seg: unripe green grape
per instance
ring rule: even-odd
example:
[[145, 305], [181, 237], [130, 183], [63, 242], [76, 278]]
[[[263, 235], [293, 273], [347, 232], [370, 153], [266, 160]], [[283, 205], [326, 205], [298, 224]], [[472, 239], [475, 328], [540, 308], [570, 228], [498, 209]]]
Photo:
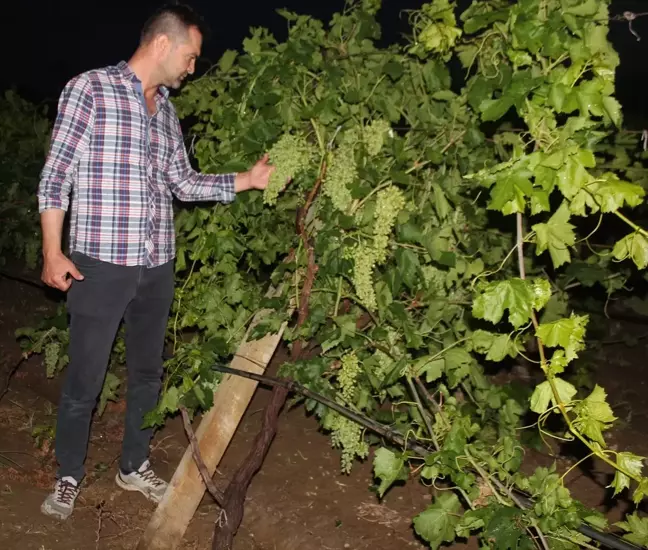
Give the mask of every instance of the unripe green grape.
[[353, 249], [354, 269], [352, 279], [360, 303], [370, 311], [374, 311], [377, 307], [375, 292], [373, 286], [373, 270], [376, 264], [376, 255], [375, 251], [372, 247], [364, 245], [358, 245]]
[[331, 424], [332, 432], [331, 437], [333, 446], [338, 447], [342, 449], [341, 464], [342, 471], [346, 473], [350, 472], [355, 457], [364, 458], [368, 455], [369, 448], [367, 442], [363, 441], [362, 434], [363, 430], [360, 425], [335, 412]]
[[352, 201], [352, 197], [349, 188], [357, 176], [357, 167], [352, 147], [345, 146], [335, 151], [332, 155], [331, 160], [322, 189], [324, 194], [330, 198], [334, 207], [338, 210], [345, 212], [347, 211]]
[[53, 377], [56, 372], [56, 368], [58, 364], [60, 349], [61, 348], [60, 343], [56, 342], [49, 342], [45, 347], [45, 356], [44, 361], [46, 368], [46, 373], [48, 377]]
[[367, 152], [371, 157], [379, 153], [383, 146], [385, 141], [385, 138], [391, 130], [390, 124], [383, 120], [375, 120], [363, 129], [363, 141], [367, 151]]
[[274, 205], [280, 192], [289, 180], [293, 178], [299, 173], [308, 168], [315, 155], [315, 150], [302, 136], [298, 136], [287, 133], [282, 135], [276, 143], [268, 150], [269, 160], [276, 168], [270, 177], [268, 185], [264, 191], [264, 202], [270, 205]]
[[378, 264], [384, 262], [387, 254], [388, 238], [392, 231], [396, 218], [405, 205], [405, 199], [403, 194], [396, 186], [390, 186], [378, 192], [376, 203], [375, 212], [374, 239], [375, 259]]
[[356, 390], [356, 381], [357, 377], [360, 372], [360, 367], [358, 359], [355, 353], [351, 352], [343, 356], [341, 360], [341, 366], [337, 376], [338, 381], [340, 385], [343, 398], [347, 401], [352, 401], [355, 396]]

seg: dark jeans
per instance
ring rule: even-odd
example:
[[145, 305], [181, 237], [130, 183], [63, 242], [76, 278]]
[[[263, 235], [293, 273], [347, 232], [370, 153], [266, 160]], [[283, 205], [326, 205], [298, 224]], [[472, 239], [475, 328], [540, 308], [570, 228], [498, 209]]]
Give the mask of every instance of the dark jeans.
[[173, 296], [173, 261], [155, 268], [123, 266], [103, 262], [78, 253], [73, 253], [71, 258], [84, 276], [84, 281], [74, 281], [68, 293], [67, 304], [70, 320], [69, 364], [67, 368], [58, 414], [56, 434], [56, 455], [59, 465], [58, 478], [70, 476], [80, 482], [83, 477], [92, 414], [104, 381], [113, 343], [122, 318], [125, 322], [126, 359], [128, 372], [127, 391], [127, 406], [120, 467], [126, 472], [137, 470], [148, 457], [152, 429], [141, 430], [144, 415], [156, 406], [161, 384], [163, 365], [162, 355], [166, 325]]

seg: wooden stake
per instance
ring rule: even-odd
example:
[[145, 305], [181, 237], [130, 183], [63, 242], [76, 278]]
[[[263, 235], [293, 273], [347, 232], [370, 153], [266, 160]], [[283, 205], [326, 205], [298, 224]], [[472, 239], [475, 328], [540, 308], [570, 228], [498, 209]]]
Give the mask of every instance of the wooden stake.
[[[174, 550], [179, 547], [188, 526], [204, 494], [206, 488], [194, 460], [190, 445], [179, 464], [164, 496], [157, 508], [139, 542], [136, 550]], [[196, 432], [201, 454], [210, 476], [213, 476], [217, 466], [225, 452], [256, 389], [259, 382], [226, 374], [214, 393], [214, 405], [204, 416]], [[259, 340], [247, 341], [249, 332], [265, 315], [267, 311], [260, 311], [256, 315], [247, 334], [231, 364], [232, 367], [260, 374], [264, 373], [278, 345], [285, 328], [285, 322], [277, 334], [270, 334]]]

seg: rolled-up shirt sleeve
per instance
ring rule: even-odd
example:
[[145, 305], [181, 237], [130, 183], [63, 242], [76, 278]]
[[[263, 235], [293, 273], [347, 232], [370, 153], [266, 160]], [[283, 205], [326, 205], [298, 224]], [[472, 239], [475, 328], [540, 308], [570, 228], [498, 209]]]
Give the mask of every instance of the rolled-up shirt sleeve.
[[236, 173], [214, 174], [204, 174], [196, 172], [191, 166], [182, 136], [182, 130], [179, 122], [176, 117], [177, 132], [180, 138], [167, 174], [167, 180], [172, 193], [179, 199], [183, 201], [217, 201], [223, 203], [231, 203], [235, 198], [235, 183]]
[[51, 137], [47, 159], [41, 172], [38, 190], [39, 213], [51, 209], [61, 209], [67, 211], [73, 183], [73, 177], [79, 161], [89, 145], [94, 124], [95, 112], [91, 85], [87, 78], [82, 75], [69, 81], [62, 92], [58, 104], [58, 110]]

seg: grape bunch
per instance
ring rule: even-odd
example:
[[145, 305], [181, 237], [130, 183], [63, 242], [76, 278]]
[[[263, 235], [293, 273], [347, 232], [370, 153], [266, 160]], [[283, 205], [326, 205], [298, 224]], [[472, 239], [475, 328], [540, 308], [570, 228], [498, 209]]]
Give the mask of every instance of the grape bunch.
[[401, 210], [405, 207], [405, 199], [403, 194], [396, 186], [390, 186], [378, 192], [376, 203], [375, 214], [374, 237], [374, 248], [376, 252], [376, 262], [380, 264], [385, 261], [387, 252], [388, 242], [388, 238], [392, 231], [396, 218]]
[[377, 308], [376, 296], [373, 286], [373, 268], [386, 260], [389, 240], [398, 213], [405, 207], [405, 199], [403, 194], [396, 186], [390, 186], [378, 192], [376, 202], [372, 246], [365, 242], [355, 246], [352, 251], [352, 255], [354, 262], [354, 269], [352, 279], [358, 298], [363, 306], [372, 311]]
[[373, 156], [379, 153], [383, 146], [385, 141], [385, 138], [391, 130], [390, 124], [383, 120], [375, 120], [363, 129], [363, 141], [368, 154], [368, 155]]
[[347, 211], [352, 201], [352, 197], [348, 186], [354, 181], [357, 175], [357, 168], [353, 148], [350, 144], [336, 150], [333, 154], [327, 172], [323, 187], [323, 193], [330, 198], [335, 208], [343, 212]]
[[285, 133], [279, 139], [271, 148], [268, 152], [270, 163], [277, 167], [270, 177], [268, 186], [264, 189], [264, 203], [271, 205], [275, 205], [278, 196], [288, 181], [295, 177], [299, 173], [307, 169], [315, 157], [315, 149], [303, 137]]
[[358, 424], [336, 413], [331, 413], [333, 417], [330, 423], [330, 427], [332, 431], [331, 439], [333, 447], [337, 447], [342, 449], [341, 464], [341, 468], [344, 473], [349, 473], [351, 469], [355, 457], [364, 458], [368, 455], [369, 447], [362, 434], [363, 428]]
[[45, 357], [44, 362], [46, 367], [46, 371], [48, 378], [53, 377], [57, 370], [57, 369], [61, 347], [59, 342], [49, 342], [45, 347]]
[[355, 246], [353, 250], [354, 268], [352, 278], [356, 293], [361, 304], [369, 310], [374, 311], [377, 307], [375, 292], [373, 286], [373, 270], [376, 264], [376, 252], [374, 248], [365, 244], [360, 244]]
[[360, 367], [358, 359], [355, 353], [351, 352], [343, 356], [341, 362], [341, 367], [338, 373], [337, 378], [341, 388], [341, 394], [346, 401], [353, 401], [356, 390], [356, 381], [357, 377], [360, 372]]

